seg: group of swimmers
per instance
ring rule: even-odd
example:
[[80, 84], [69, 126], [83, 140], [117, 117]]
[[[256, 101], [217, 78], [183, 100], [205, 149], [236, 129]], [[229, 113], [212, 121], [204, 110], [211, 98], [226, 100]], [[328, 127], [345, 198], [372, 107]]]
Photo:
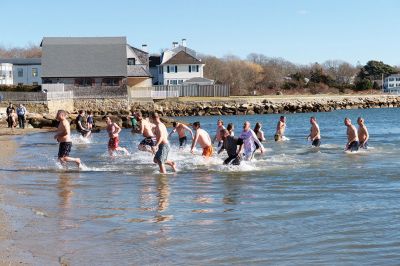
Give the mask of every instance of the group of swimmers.
[[[210, 134], [201, 128], [200, 122], [194, 122], [191, 128], [183, 123], [173, 122], [173, 129], [169, 134], [166, 127], [162, 122], [158, 113], [152, 113], [149, 117], [145, 117], [139, 112], [133, 114], [133, 118], [135, 122], [133, 126], [133, 132], [142, 134], [144, 138], [138, 145], [138, 150], [151, 152], [154, 156], [153, 162], [158, 164], [161, 173], [166, 173], [165, 165], [169, 165], [176, 172], [176, 163], [168, 158], [170, 150], [169, 139], [172, 134], [177, 133], [179, 137], [179, 145], [182, 149], [188, 142], [188, 138], [186, 132], [190, 133], [191, 144], [190, 151], [193, 155], [197, 143], [202, 149], [202, 156], [208, 158], [212, 156], [214, 152], [213, 144], [217, 142], [216, 148], [218, 154], [226, 151], [228, 157], [222, 162], [227, 165], [238, 165], [244, 160], [248, 161], [252, 160], [256, 151], [259, 150], [264, 154], [264, 148], [262, 142], [265, 142], [265, 138], [261, 123], [257, 122], [253, 130], [249, 121], [244, 122], [241, 134], [236, 138], [234, 134], [234, 125], [231, 123], [225, 128], [223, 121], [219, 119], [214, 137], [211, 139]], [[65, 111], [59, 110], [56, 117], [59, 122], [58, 130], [54, 138], [60, 143], [58, 157], [60, 161], [64, 166], [66, 162], [74, 162], [80, 167], [81, 163], [80, 159], [69, 157], [72, 145], [70, 133], [70, 125], [66, 118], [67, 115]], [[345, 118], [344, 123], [347, 128], [347, 140], [345, 151], [356, 151], [360, 148], [366, 149], [368, 145], [369, 134], [363, 118], [359, 117], [357, 121], [359, 126], [358, 131], [349, 118]], [[103, 117], [107, 125], [107, 132], [109, 136], [108, 150], [111, 157], [115, 151], [121, 151], [128, 155], [129, 153], [127, 149], [119, 146], [119, 134], [121, 129], [116, 123], [112, 121], [110, 116]], [[315, 117], [311, 117], [310, 122], [311, 126], [310, 133], [307, 137], [313, 147], [318, 147], [321, 145], [321, 135], [319, 126]], [[284, 135], [286, 128], [286, 116], [281, 116], [277, 124], [274, 139], [276, 141], [283, 141], [287, 139]], [[87, 137], [86, 131], [82, 131], [82, 135]], [[78, 128], [78, 124], [83, 124], [77, 121], [77, 130], [83, 130]], [[80, 111], [80, 114], [83, 118], [84, 113]], [[81, 117], [76, 119], [81, 122]]]

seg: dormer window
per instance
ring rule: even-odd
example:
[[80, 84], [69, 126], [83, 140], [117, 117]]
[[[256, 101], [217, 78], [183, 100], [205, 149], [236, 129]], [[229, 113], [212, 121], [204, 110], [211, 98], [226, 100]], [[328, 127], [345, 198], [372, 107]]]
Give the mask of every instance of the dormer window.
[[128, 59], [127, 64], [130, 65], [135, 65], [136, 61], [135, 58], [128, 58], [127, 61]]

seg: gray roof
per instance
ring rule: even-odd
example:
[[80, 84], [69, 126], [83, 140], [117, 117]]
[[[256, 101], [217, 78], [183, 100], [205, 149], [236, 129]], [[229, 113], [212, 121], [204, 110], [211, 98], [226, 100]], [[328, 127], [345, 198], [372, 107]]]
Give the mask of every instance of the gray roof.
[[124, 77], [127, 75], [126, 60], [127, 56], [126, 51], [126, 37], [44, 37], [41, 44], [42, 48], [42, 77]]
[[213, 84], [214, 82], [214, 80], [209, 79], [201, 77], [193, 77], [195, 78], [191, 78], [185, 81], [185, 83], [208, 83]]
[[0, 61], [0, 63], [9, 63], [15, 65], [40, 65], [41, 63], [41, 58], [1, 58]]
[[151, 76], [145, 65], [127, 65], [127, 76], [130, 77], [149, 77]]

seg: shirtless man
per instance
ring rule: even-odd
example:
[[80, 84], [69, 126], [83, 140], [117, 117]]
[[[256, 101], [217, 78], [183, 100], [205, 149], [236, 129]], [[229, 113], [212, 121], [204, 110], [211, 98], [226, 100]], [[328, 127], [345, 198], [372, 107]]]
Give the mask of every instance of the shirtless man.
[[319, 126], [315, 117], [311, 117], [310, 119], [311, 129], [310, 128], [310, 133], [307, 139], [311, 141], [312, 142], [312, 146], [317, 147], [319, 147], [321, 143], [321, 139], [320, 130]]
[[144, 138], [140, 143], [137, 148], [142, 151], [146, 151], [150, 152], [154, 154], [155, 152], [155, 148], [156, 140], [155, 136], [153, 132], [153, 128], [156, 126], [150, 122], [148, 118], [143, 118], [142, 114], [139, 111], [137, 114], [137, 119], [140, 123], [140, 129], [138, 133], [143, 134]]
[[155, 125], [155, 129], [154, 129], [156, 136], [156, 140], [155, 147], [159, 147], [154, 157], [154, 163], [158, 164], [160, 169], [160, 173], [164, 174], [166, 173], [165, 164], [169, 165], [176, 173], [176, 164], [172, 160], [168, 160], [168, 154], [170, 150], [170, 148], [168, 140], [168, 133], [166, 128], [164, 124], [160, 121], [160, 117], [157, 113], [153, 113], [151, 116], [152, 121]]
[[66, 165], [66, 162], [75, 162], [80, 169], [81, 163], [80, 158], [75, 158], [69, 157], [69, 154], [71, 150], [72, 146], [72, 144], [70, 134], [70, 125], [66, 118], [66, 112], [63, 110], [59, 110], [57, 113], [56, 118], [59, 122], [57, 132], [54, 136], [54, 140], [55, 138], [59, 143], [59, 147], [58, 158], [61, 164], [64, 166]]
[[277, 124], [276, 132], [274, 137], [275, 141], [282, 141], [283, 139], [286, 127], [286, 120], [285, 116], [281, 116], [279, 122]]
[[222, 144], [222, 141], [221, 130], [225, 129], [224, 124], [223, 126], [223, 121], [220, 119], [218, 119], [217, 123], [217, 127], [215, 135], [212, 141], [213, 145], [215, 141], [218, 141], [218, 143], [217, 147], [220, 148]]
[[256, 144], [257, 144], [262, 154], [264, 152], [264, 148], [262, 144], [257, 137], [254, 131], [250, 128], [251, 126], [249, 121], [246, 121], [243, 126], [243, 130], [240, 136], [239, 137], [243, 142], [244, 143], [240, 145], [239, 150], [239, 155], [243, 154], [243, 159], [246, 160], [251, 160], [256, 150]]
[[112, 156], [114, 155], [114, 151], [123, 151], [126, 155], [130, 155], [126, 148], [120, 147], [119, 144], [119, 134], [121, 131], [121, 129], [116, 123], [112, 122], [111, 118], [108, 116], [104, 116], [103, 119], [106, 123], [107, 124], [107, 128], [106, 129], [109, 136], [108, 149], [109, 155]]
[[361, 117], [360, 116], [357, 120], [357, 122], [359, 126], [358, 130], [359, 146], [360, 148], [367, 149], [368, 147], [369, 133], [367, 127], [365, 126], [364, 119]]
[[173, 122], [173, 129], [168, 136], [168, 139], [173, 133], [177, 132], [179, 137], [179, 140], [180, 148], [183, 148], [184, 145], [186, 145], [187, 139], [185, 132], [185, 130], [190, 132], [192, 141], [194, 137], [193, 132], [189, 127], [181, 123]]
[[359, 141], [356, 127], [353, 125], [352, 124], [350, 119], [349, 118], [345, 118], [344, 123], [346, 125], [347, 129], [347, 135], [348, 141], [345, 148], [346, 151], [352, 151], [350, 152], [357, 151], [358, 151], [359, 147]]
[[202, 154], [205, 158], [209, 158], [212, 154], [213, 153], [213, 149], [211, 139], [208, 133], [204, 130], [200, 128], [200, 122], [196, 122], [194, 123], [193, 124], [193, 129], [197, 131], [196, 132], [195, 136], [192, 142], [191, 149], [191, 153], [194, 154], [194, 149], [197, 143], [199, 143], [199, 144], [203, 150]]

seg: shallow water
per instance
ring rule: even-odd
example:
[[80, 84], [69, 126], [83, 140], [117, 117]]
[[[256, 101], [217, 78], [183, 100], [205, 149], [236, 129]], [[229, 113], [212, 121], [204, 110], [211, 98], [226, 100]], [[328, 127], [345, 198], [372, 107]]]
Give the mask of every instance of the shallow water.
[[[239, 166], [221, 166], [224, 154], [207, 161], [198, 154], [191, 157], [188, 146], [183, 152], [177, 148], [177, 134], [172, 139], [171, 158], [177, 162], [179, 170], [177, 174], [159, 175], [150, 154], [137, 151], [136, 147], [141, 137], [123, 129], [120, 144], [132, 152], [132, 156], [121, 156], [110, 160], [106, 151], [107, 140], [105, 132], [96, 133], [88, 144], [75, 135], [71, 156], [80, 156], [85, 165], [84, 171], [78, 171], [73, 165], [67, 170], [61, 170], [56, 162], [58, 146], [53, 140], [53, 133], [47, 133], [16, 137], [19, 147], [16, 153], [0, 163], [0, 184], [4, 197], [1, 206], [16, 219], [11, 222], [15, 232], [16, 244], [50, 264], [55, 264], [60, 260], [76, 265], [198, 264], [202, 265], [229, 264], [279, 265], [306, 264], [398, 264], [400, 257], [400, 206], [399, 146], [400, 142], [400, 109], [373, 109], [340, 111], [316, 114], [322, 133], [322, 148], [313, 150], [305, 139], [309, 132], [309, 114], [287, 114], [287, 137], [291, 140], [281, 143], [271, 141], [279, 115], [233, 116], [223, 117], [225, 123], [235, 122], [237, 136], [244, 121], [262, 122], [267, 139], [266, 154], [256, 154], [255, 160]], [[352, 154], [344, 153], [345, 135], [344, 117], [349, 116], [354, 122], [359, 115], [364, 116], [371, 135], [370, 150]], [[214, 133], [217, 117], [187, 117], [186, 122], [200, 121], [203, 128]], [[35, 262], [37, 258], [26, 256]]]

